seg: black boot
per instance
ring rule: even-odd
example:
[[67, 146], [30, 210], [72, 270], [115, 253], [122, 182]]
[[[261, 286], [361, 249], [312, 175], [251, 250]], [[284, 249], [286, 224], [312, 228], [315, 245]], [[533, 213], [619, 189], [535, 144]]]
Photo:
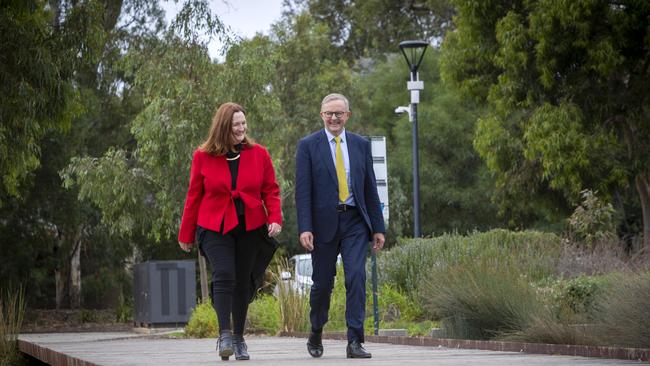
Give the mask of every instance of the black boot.
[[250, 357], [247, 351], [247, 346], [242, 335], [233, 335], [233, 344], [234, 352], [236, 360], [248, 360], [251, 358]]
[[307, 346], [308, 352], [312, 357], [317, 358], [321, 357], [323, 354], [322, 333], [322, 329], [320, 332], [316, 332], [312, 331], [308, 339]]
[[233, 339], [231, 330], [222, 330], [218, 339], [217, 344], [217, 349], [222, 360], [228, 360], [233, 353]]

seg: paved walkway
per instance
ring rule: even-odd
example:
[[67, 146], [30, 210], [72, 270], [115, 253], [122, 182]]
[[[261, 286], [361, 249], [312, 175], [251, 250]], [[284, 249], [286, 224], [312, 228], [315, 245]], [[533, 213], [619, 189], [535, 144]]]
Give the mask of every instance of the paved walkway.
[[[380, 343], [366, 343], [366, 347], [373, 355], [373, 359], [355, 360], [345, 358], [346, 341], [324, 339], [325, 355], [319, 359], [312, 359], [306, 352], [305, 339], [284, 337], [248, 336], [247, 341], [251, 358], [245, 365], [279, 365], [283, 366], [300, 365], [336, 366], [355, 365], [384, 365], [388, 366], [409, 365], [463, 366], [468, 365], [620, 365], [650, 365], [646, 363], [631, 361], [565, 356], [536, 355], [512, 352], [504, 352], [386, 344]], [[211, 339], [175, 339], [126, 332], [122, 333], [74, 333], [24, 334], [19, 337], [21, 350], [34, 356], [49, 364], [58, 365], [90, 366], [95, 365], [117, 366], [128, 365], [218, 365], [222, 363], [215, 350], [215, 341]], [[231, 363], [236, 361], [231, 357]]]

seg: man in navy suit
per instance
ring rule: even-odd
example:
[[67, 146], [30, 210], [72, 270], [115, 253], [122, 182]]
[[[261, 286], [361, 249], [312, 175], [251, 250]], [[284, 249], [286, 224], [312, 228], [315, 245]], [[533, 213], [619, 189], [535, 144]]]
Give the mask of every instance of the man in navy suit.
[[311, 332], [307, 345], [308, 351], [312, 357], [321, 357], [323, 353], [322, 330], [327, 321], [336, 268], [337, 254], [341, 254], [344, 267], [346, 294], [346, 315], [348, 345], [346, 351], [348, 358], [370, 358], [371, 354], [363, 348], [366, 291], [365, 284], [366, 278], [365, 265], [369, 243], [372, 242], [373, 250], [381, 250], [385, 240], [385, 228], [373, 168], [370, 141], [356, 134], [346, 131], [344, 127], [351, 114], [347, 98], [340, 94], [329, 94], [322, 100], [320, 116], [324, 123], [324, 129], [303, 138], [298, 143], [296, 161], [296, 187], [295, 194], [301, 246], [311, 252], [313, 269], [313, 284], [310, 295], [310, 312]]

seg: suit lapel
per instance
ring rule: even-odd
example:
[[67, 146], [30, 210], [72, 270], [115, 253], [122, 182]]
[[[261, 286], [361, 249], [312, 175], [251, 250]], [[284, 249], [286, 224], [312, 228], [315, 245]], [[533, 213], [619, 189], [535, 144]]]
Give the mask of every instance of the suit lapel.
[[335, 184], [338, 184], [335, 167], [332, 158], [330, 147], [329, 144], [331, 143], [327, 140], [327, 136], [324, 130], [322, 130], [318, 138], [317, 145], [319, 150], [319, 154], [323, 160], [323, 164], [324, 163], [329, 173]]

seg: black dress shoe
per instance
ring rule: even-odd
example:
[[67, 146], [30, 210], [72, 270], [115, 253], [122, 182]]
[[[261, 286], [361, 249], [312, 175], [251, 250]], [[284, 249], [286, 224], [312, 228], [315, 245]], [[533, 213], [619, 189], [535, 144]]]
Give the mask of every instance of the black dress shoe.
[[238, 360], [247, 360], [251, 359], [247, 351], [247, 346], [242, 335], [233, 335], [233, 344], [235, 359]]
[[371, 358], [371, 353], [367, 352], [359, 342], [355, 340], [348, 344], [347, 349], [346, 347], [347, 358]]
[[234, 352], [233, 347], [233, 343], [232, 334], [230, 330], [224, 330], [220, 332], [220, 335], [217, 342], [217, 349], [222, 360], [228, 360], [229, 358]]
[[309, 354], [313, 357], [318, 358], [322, 356], [323, 352], [322, 337], [322, 333], [311, 332], [307, 343], [307, 347]]

